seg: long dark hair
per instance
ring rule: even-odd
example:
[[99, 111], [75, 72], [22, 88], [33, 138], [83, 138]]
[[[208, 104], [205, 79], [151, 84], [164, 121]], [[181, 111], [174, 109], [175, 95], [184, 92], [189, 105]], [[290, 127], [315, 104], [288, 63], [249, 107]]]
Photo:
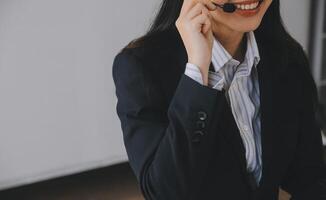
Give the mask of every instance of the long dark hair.
[[[280, 0], [273, 0], [270, 6], [266, 12], [259, 27], [255, 31], [255, 35], [260, 44], [265, 43], [262, 45], [272, 45], [274, 49], [285, 49], [280, 46], [275, 45], [284, 45], [289, 44], [299, 45], [297, 41], [293, 39], [284, 27], [280, 12]], [[175, 22], [179, 16], [183, 2], [183, 0], [162, 0], [160, 8], [157, 14], [145, 35], [142, 36], [133, 40], [123, 48], [131, 48], [140, 46], [145, 45], [148, 43], [152, 43], [155, 38], [160, 38], [155, 36], [172, 28], [175, 26]]]

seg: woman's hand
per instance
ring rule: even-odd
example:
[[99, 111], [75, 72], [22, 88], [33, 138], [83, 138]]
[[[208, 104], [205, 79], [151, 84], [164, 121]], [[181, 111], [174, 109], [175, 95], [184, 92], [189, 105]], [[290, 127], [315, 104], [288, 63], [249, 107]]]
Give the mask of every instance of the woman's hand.
[[200, 3], [195, 0], [184, 0], [184, 2], [179, 16], [175, 23], [176, 26], [180, 34], [187, 52], [188, 58], [188, 62], [194, 64], [198, 66], [202, 74], [204, 85], [207, 85], [208, 79], [208, 75], [209, 67], [211, 62], [213, 41], [213, 35], [211, 27], [211, 16], [208, 10], [215, 10], [216, 6], [210, 2], [211, 3]]

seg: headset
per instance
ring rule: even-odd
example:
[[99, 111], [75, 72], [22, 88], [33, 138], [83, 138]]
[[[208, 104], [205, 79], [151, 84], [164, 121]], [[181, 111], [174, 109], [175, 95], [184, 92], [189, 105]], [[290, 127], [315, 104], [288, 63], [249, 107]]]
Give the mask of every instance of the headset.
[[[237, 6], [233, 3], [218, 4], [214, 2], [212, 2], [213, 4], [222, 9], [223, 9], [224, 12], [231, 13], [235, 12], [237, 8]], [[259, 4], [261, 4], [263, 1], [264, 0], [259, 0]]]

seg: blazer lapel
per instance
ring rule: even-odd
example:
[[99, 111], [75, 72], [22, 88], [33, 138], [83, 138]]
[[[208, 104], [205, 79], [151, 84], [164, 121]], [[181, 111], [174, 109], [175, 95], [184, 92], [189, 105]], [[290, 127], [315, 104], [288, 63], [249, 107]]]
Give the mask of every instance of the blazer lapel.
[[[261, 135], [262, 157], [262, 176], [259, 188], [262, 188], [265, 184], [267, 180], [271, 178], [272, 173], [267, 173], [271, 170], [273, 154], [273, 147], [278, 141], [274, 141], [277, 137], [277, 133], [272, 131], [276, 129], [275, 128], [273, 123], [275, 119], [275, 111], [273, 107], [273, 100], [276, 95], [277, 87], [280, 82], [276, 80], [277, 71], [282, 63], [276, 63], [276, 59], [271, 58], [274, 55], [269, 55], [265, 52], [262, 52], [262, 58], [260, 62], [257, 66], [259, 85], [260, 91], [260, 98], [261, 120]], [[260, 47], [261, 50], [264, 47]]]
[[[265, 183], [270, 177], [272, 173], [268, 173], [271, 169], [271, 164], [273, 156], [273, 146], [276, 142], [277, 134], [272, 132], [274, 130], [273, 123], [275, 116], [275, 112], [273, 109], [273, 97], [275, 93], [277, 86], [276, 84], [280, 84], [276, 81], [276, 74], [277, 64], [275, 65], [271, 59], [267, 54], [261, 53], [261, 59], [257, 66], [259, 85], [260, 91], [261, 131], [262, 160], [262, 175], [260, 183], [257, 189], [261, 190]], [[240, 132], [236, 124], [230, 105], [227, 102], [225, 97], [224, 99], [224, 114], [226, 121], [227, 127], [227, 131], [224, 131], [223, 134], [226, 140], [232, 145], [233, 151], [237, 156], [242, 173], [248, 184], [250, 185], [250, 180], [248, 176], [247, 167], [247, 163], [245, 155], [246, 151], [241, 137]]]
[[238, 128], [234, 117], [232, 113], [232, 109], [230, 105], [228, 103], [225, 96], [224, 95], [223, 101], [220, 101], [224, 104], [223, 107], [224, 108], [223, 113], [222, 113], [225, 120], [225, 123], [223, 123], [223, 129], [226, 130], [222, 132], [225, 139], [231, 146], [233, 152], [237, 158], [244, 179], [247, 180], [247, 164], [245, 155], [246, 151]]

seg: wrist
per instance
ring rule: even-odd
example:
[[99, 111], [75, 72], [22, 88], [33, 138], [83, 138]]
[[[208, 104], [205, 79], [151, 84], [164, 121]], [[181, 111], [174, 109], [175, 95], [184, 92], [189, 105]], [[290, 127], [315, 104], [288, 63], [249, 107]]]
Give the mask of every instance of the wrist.
[[203, 85], [207, 86], [208, 84], [208, 74], [209, 68], [203, 65], [199, 64], [197, 64], [197, 63], [190, 60], [188, 60], [188, 63], [194, 66], [196, 66], [196, 70], [198, 70], [198, 71], [201, 75], [201, 80], [202, 78]]
[[208, 73], [203, 73], [201, 72], [202, 75], [203, 85], [208, 86]]

